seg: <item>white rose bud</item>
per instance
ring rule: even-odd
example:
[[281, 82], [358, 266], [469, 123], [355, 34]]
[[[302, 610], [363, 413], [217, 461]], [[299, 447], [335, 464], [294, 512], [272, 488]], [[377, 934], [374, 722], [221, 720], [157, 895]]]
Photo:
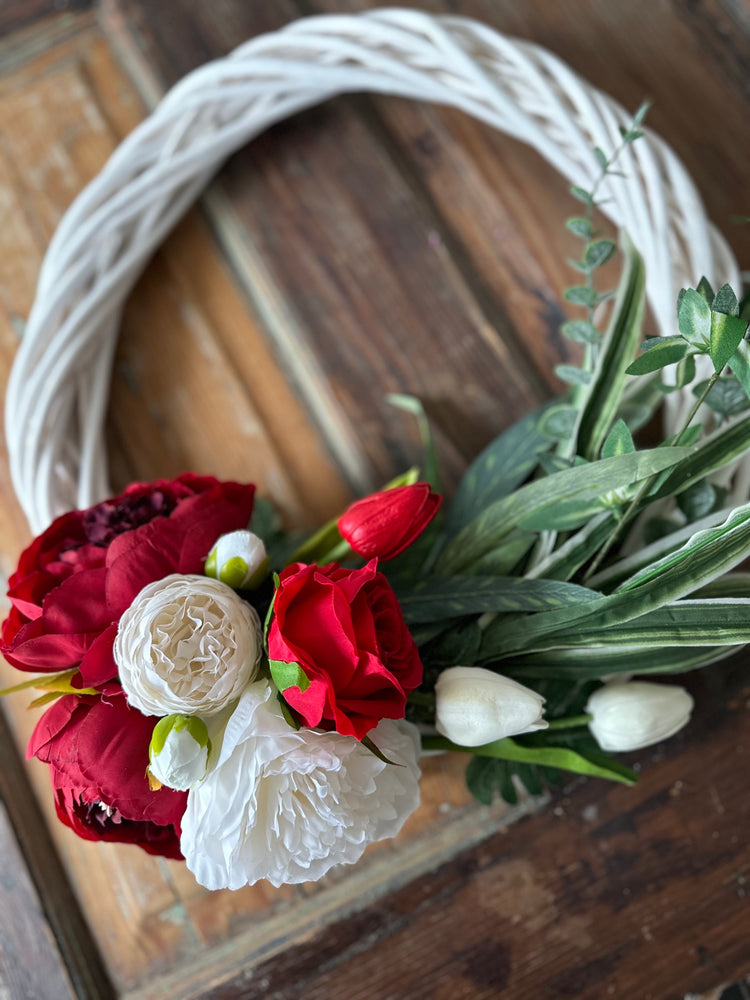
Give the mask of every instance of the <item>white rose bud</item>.
[[257, 676], [262, 648], [262, 630], [257, 612], [224, 583], [201, 576], [173, 574], [144, 588], [121, 617], [114, 646], [114, 656], [122, 686], [130, 704], [145, 714], [163, 716], [174, 714], [209, 716], [218, 712], [240, 697], [243, 691]]
[[175, 790], [186, 791], [202, 779], [206, 774], [210, 744], [206, 724], [199, 718], [175, 714], [161, 719], [154, 728], [149, 749], [150, 764], [149, 769], [152, 776], [163, 785]]
[[515, 681], [483, 668], [456, 666], [443, 671], [438, 678], [435, 689], [436, 701], [436, 727], [438, 732], [460, 746], [470, 747], [483, 745], [507, 737], [546, 728], [548, 724], [542, 717], [544, 698]]
[[639, 749], [659, 742], [677, 733], [689, 720], [693, 706], [693, 699], [685, 689], [677, 686], [657, 684], [643, 681], [633, 681], [625, 683], [613, 682], [605, 685], [593, 693], [587, 702], [586, 711], [594, 717], [588, 726], [602, 750], [626, 752]]
[[238, 530], [220, 536], [206, 559], [204, 571], [207, 576], [216, 578], [234, 589], [252, 589], [260, 584], [265, 576], [269, 562], [264, 544], [260, 537], [247, 530]]

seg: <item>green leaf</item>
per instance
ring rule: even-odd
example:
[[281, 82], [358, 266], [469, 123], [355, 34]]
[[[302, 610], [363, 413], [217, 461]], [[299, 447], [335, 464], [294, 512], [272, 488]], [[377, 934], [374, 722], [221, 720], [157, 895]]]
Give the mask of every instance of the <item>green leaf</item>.
[[587, 385], [591, 382], [592, 376], [589, 371], [569, 365], [557, 365], [554, 370], [556, 375], [563, 381], [569, 384], [576, 385]]
[[[750, 503], [732, 511], [723, 524], [696, 533], [684, 545], [643, 569], [627, 580], [611, 595], [556, 611], [542, 612], [499, 628], [496, 619], [485, 630], [479, 660], [487, 662], [515, 652], [533, 652], [547, 649], [610, 644], [613, 628], [631, 622], [683, 597], [739, 564], [750, 552]], [[637, 646], [642, 641], [633, 637], [632, 644]], [[709, 644], [723, 644], [714, 637]], [[671, 603], [670, 611], [678, 605]]]
[[602, 266], [612, 258], [616, 250], [616, 245], [611, 239], [598, 239], [589, 243], [584, 251], [583, 262], [589, 270], [593, 270]]
[[426, 666], [444, 668], [458, 665], [470, 666], [474, 664], [480, 648], [482, 632], [476, 620], [462, 622], [433, 639], [421, 653], [422, 661]]
[[598, 304], [599, 296], [594, 288], [585, 285], [567, 287], [563, 293], [564, 299], [572, 304], [581, 305], [585, 306], [589, 308], [593, 308]]
[[679, 495], [677, 502], [680, 509], [685, 515], [689, 523], [695, 522], [709, 514], [716, 507], [717, 499], [717, 490], [710, 482], [704, 480], [696, 483]]
[[746, 340], [742, 340], [738, 346], [737, 350], [728, 363], [731, 369], [740, 382], [747, 396], [750, 397], [750, 343]]
[[539, 431], [539, 424], [546, 412], [545, 407], [526, 416], [492, 441], [472, 463], [464, 475], [448, 511], [446, 521], [446, 534], [454, 534], [495, 501], [514, 491], [533, 471], [537, 464], [537, 455], [550, 447], [550, 441]]
[[488, 612], [521, 612], [557, 608], [590, 600], [598, 595], [584, 587], [553, 580], [506, 577], [454, 576], [450, 577], [432, 577], [418, 581], [405, 593], [397, 594], [406, 623], [427, 622]]
[[699, 292], [693, 289], [689, 288], [684, 291], [678, 312], [678, 325], [680, 333], [692, 344], [702, 351], [709, 351], [711, 335], [711, 308]]
[[537, 540], [537, 535], [532, 532], [516, 529], [503, 539], [502, 543], [476, 560], [472, 567], [472, 572], [478, 575], [484, 575], [496, 577], [510, 575], [519, 562], [528, 552]]
[[386, 757], [384, 753], [378, 748], [369, 735], [365, 735], [361, 740], [362, 745], [372, 753], [377, 758], [386, 764], [393, 766], [403, 766], [403, 765]]
[[712, 664], [736, 653], [736, 648], [731, 646], [665, 646], [656, 656], [652, 646], [635, 646], [624, 648], [617, 646], [605, 646], [586, 648], [559, 649], [522, 656], [508, 662], [504, 669], [505, 673], [521, 681], [525, 678], [548, 679], [565, 679], [576, 681], [599, 679], [620, 673], [646, 675], [680, 673]]
[[290, 687], [297, 687], [304, 692], [310, 685], [309, 679], [299, 663], [270, 659], [269, 664], [271, 675], [275, 685], [282, 693]]
[[626, 502], [625, 496], [620, 497], [614, 504], [611, 495], [605, 495], [601, 497], [584, 500], [569, 500], [547, 506], [523, 518], [520, 523], [521, 528], [530, 531], [551, 531], [566, 532], [582, 527], [603, 510], [621, 506]]
[[607, 626], [606, 633], [600, 634], [589, 626], [561, 633], [549, 648], [559, 649], [598, 646], [605, 638], [607, 646], [654, 648], [693, 646], [738, 646], [750, 642], [750, 599], [736, 598], [725, 600], [686, 600], [678, 601], [622, 623]]
[[720, 371], [732, 358], [744, 337], [748, 327], [748, 322], [737, 317], [714, 311], [711, 314], [710, 343], [709, 354], [714, 365], [715, 371]]
[[575, 185], [571, 185], [569, 189], [570, 193], [577, 199], [590, 206], [593, 206], [594, 202], [591, 193], [585, 189]]
[[618, 419], [613, 426], [603, 445], [601, 455], [602, 458], [610, 458], [618, 455], [631, 453], [635, 451], [635, 447], [632, 436], [624, 420]]
[[573, 320], [562, 323], [561, 331], [567, 338], [577, 343], [592, 344], [598, 343], [601, 337], [601, 335], [595, 326], [591, 323], [585, 320]]
[[736, 296], [732, 288], [728, 284], [724, 284], [718, 291], [710, 304], [713, 311], [735, 317], [739, 316], [739, 304]]
[[[750, 402], [741, 383], [734, 377], [721, 377], [714, 384], [708, 393], [704, 401], [709, 408], [723, 416], [729, 416], [741, 412], [750, 406]], [[708, 383], [704, 381], [693, 388], [693, 394], [699, 396], [704, 390]]]
[[592, 222], [588, 219], [584, 217], [574, 217], [566, 219], [566, 228], [575, 235], [586, 239], [590, 238], [593, 229]]
[[649, 349], [630, 364], [626, 371], [627, 375], [644, 375], [661, 369], [668, 365], [681, 362], [692, 348], [682, 337], [661, 337], [661, 342], [649, 347]]
[[614, 516], [608, 512], [595, 515], [588, 523], [540, 562], [533, 569], [534, 577], [559, 580], [569, 580], [595, 553], [613, 530]]
[[386, 401], [391, 405], [406, 412], [411, 413], [416, 419], [425, 454], [424, 471], [424, 479], [431, 485], [434, 490], [441, 491], [441, 480], [434, 442], [428, 418], [421, 401], [416, 397], [406, 394], [391, 393], [386, 395]]
[[645, 272], [642, 258], [628, 240], [623, 245], [625, 263], [613, 310], [598, 356], [591, 385], [585, 391], [576, 436], [578, 453], [591, 460], [599, 455], [605, 439], [616, 417], [626, 383], [625, 368], [632, 359], [640, 339], [645, 297]]
[[597, 146], [598, 147], [594, 147], [593, 152], [598, 164], [603, 171], [606, 171], [609, 165], [609, 161], [607, 156], [601, 148]]
[[[715, 296], [715, 294], [711, 285], [707, 278], [703, 276], [696, 287], [696, 291], [702, 296], [709, 306], [712, 306]], [[686, 290], [682, 289], [678, 298], [678, 306], [681, 301], [683, 295]]]
[[438, 749], [473, 753], [477, 756], [551, 767], [575, 773], [605, 778], [627, 784], [635, 784], [637, 777], [632, 770], [599, 754], [579, 752], [567, 747], [541, 746], [526, 746], [515, 740], [508, 738], [478, 747], [468, 748], [460, 747], [441, 737], [423, 737], [422, 741], [424, 749]]
[[694, 354], [689, 354], [678, 363], [676, 370], [675, 389], [680, 389], [692, 383], [696, 376], [696, 364]]
[[643, 124], [643, 123], [652, 103], [650, 99], [646, 99], [641, 104], [637, 110], [632, 120], [632, 126], [636, 128]]
[[479, 557], [497, 547], [510, 532], [520, 524], [521, 520], [546, 507], [568, 500], [582, 500], [597, 499], [612, 491], [629, 487], [636, 483], [678, 463], [689, 454], [689, 449], [664, 447], [601, 460], [582, 466], [577, 466], [527, 484], [511, 494], [490, 504], [456, 535], [446, 547], [437, 563], [442, 574], [459, 572], [466, 567], [471, 567]]
[[651, 496], [655, 499], [678, 494], [686, 489], [693, 483], [724, 467], [745, 453], [750, 447], [750, 415], [744, 413], [726, 422], [710, 434], [702, 438], [693, 448], [690, 454], [673, 468]]
[[642, 137], [644, 133], [638, 129], [627, 129], [621, 126], [620, 129], [621, 134], [624, 141], [629, 144]]
[[466, 783], [471, 794], [480, 802], [488, 806], [492, 804], [497, 790], [503, 800], [512, 805], [517, 804], [518, 798], [516, 790], [512, 780], [512, 771], [505, 762], [474, 756], [468, 763], [466, 771]]
[[569, 439], [574, 429], [577, 417], [577, 410], [572, 406], [565, 404], [557, 404], [549, 407], [544, 414], [538, 425], [539, 434], [552, 441], [565, 441]]

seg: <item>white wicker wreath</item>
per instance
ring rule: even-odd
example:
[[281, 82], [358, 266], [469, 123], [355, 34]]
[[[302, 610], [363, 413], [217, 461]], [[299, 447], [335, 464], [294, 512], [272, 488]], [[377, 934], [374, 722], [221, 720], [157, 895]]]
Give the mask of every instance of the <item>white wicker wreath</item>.
[[[103, 427], [111, 369], [123, 302], [153, 251], [192, 203], [227, 156], [275, 122], [336, 95], [351, 92], [377, 92], [454, 106], [532, 146], [570, 181], [584, 186], [599, 173], [592, 147], [613, 148], [630, 116], [615, 102], [585, 82], [557, 58], [538, 46], [505, 37], [476, 21], [389, 8], [356, 15], [311, 17], [246, 43], [228, 56], [195, 70], [170, 91], [151, 116], [132, 132], [67, 212], [53, 238], [41, 270], [36, 300], [10, 377], [6, 401], [6, 429], [13, 485], [35, 533], [71, 507], [87, 507], [109, 494]], [[645, 258], [649, 302], [661, 334], [673, 333], [674, 302], [678, 288], [705, 275], [713, 283], [739, 285], [737, 265], [724, 239], [708, 221], [699, 196], [684, 167], [664, 142], [652, 134], [623, 151], [624, 176], [607, 186], [605, 212], [628, 233]]]

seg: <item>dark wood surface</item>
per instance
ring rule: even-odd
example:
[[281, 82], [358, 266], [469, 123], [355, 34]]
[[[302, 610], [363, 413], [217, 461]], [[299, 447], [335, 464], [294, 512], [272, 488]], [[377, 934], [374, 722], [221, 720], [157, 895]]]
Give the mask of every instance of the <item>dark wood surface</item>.
[[[191, 214], [161, 250], [128, 305], [114, 379], [109, 427], [114, 485], [193, 469], [257, 481], [296, 524], [313, 524], [337, 511], [353, 490], [378, 482], [419, 456], [414, 428], [383, 402], [388, 391], [417, 393], [431, 412], [449, 481], [492, 435], [557, 388], [552, 369], [571, 350], [558, 334], [570, 243], [561, 223], [572, 210], [564, 183], [530, 151], [457, 113], [391, 99], [343, 98], [282, 124], [231, 159], [199, 211]], [[501, 812], [471, 805], [461, 789], [461, 761], [427, 764], [422, 808], [398, 842], [371, 853], [364, 864], [314, 889], [209, 894], [198, 891], [184, 870], [125, 849], [83, 844], [53, 823], [43, 768], [22, 769], [15, 753], [4, 752], [0, 846], [5, 905], [0, 925], [0, 995], [168, 998], [386, 1000], [392, 998], [620, 998], [680, 1000], [688, 994], [712, 997], [750, 971], [747, 740], [749, 686], [742, 660], [690, 679], [698, 703], [693, 725], [663, 748], [637, 755], [643, 778], [635, 790], [576, 781], [541, 812], [506, 828]], [[43, 250], [64, 208], [161, 93], [189, 69], [303, 13], [370, 8], [375, 3], [337, 0], [104, 0], [100, 3], [0, 2], [0, 189], [5, 195], [0, 245], [0, 368], [6, 373], [28, 308]], [[740, 0], [633, 0], [625, 5], [602, 0], [429, 0], [419, 9], [463, 14], [548, 47], [628, 107], [652, 96], [651, 124], [678, 152], [742, 264], [750, 254], [750, 229], [732, 222], [750, 206], [745, 133], [750, 116], [750, 5]], [[5, 476], [0, 487], [0, 567], [6, 575], [28, 536]], [[22, 745], [34, 720], [15, 702], [6, 706], [14, 740]]]

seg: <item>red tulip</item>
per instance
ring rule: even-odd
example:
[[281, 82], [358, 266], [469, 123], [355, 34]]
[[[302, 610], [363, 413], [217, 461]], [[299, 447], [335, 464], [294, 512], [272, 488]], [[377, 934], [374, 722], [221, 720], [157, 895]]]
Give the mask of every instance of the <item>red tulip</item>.
[[376, 493], [353, 503], [339, 519], [338, 526], [342, 536], [356, 553], [367, 558], [391, 559], [402, 553], [422, 532], [436, 515], [441, 503], [441, 495], [432, 493], [429, 483], [417, 483]]

